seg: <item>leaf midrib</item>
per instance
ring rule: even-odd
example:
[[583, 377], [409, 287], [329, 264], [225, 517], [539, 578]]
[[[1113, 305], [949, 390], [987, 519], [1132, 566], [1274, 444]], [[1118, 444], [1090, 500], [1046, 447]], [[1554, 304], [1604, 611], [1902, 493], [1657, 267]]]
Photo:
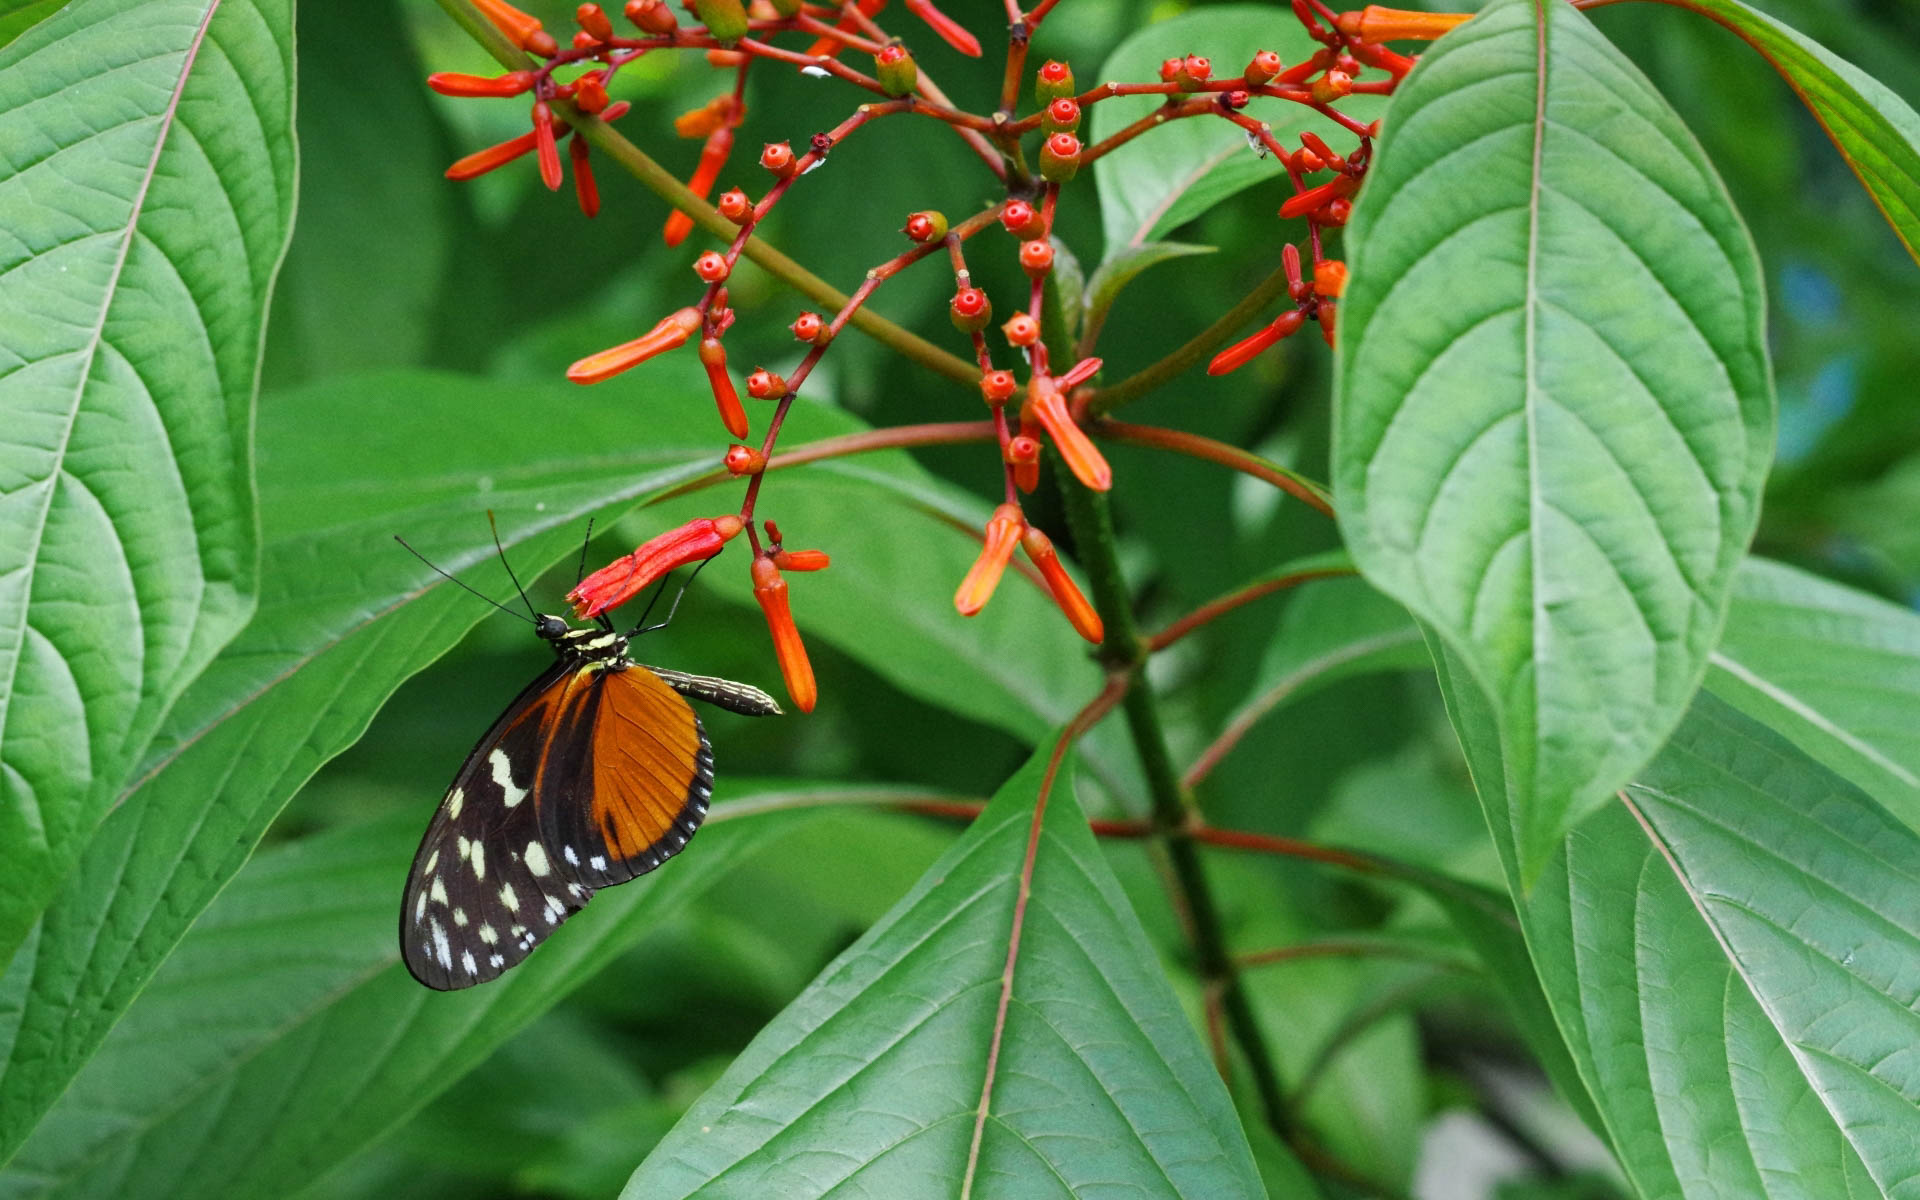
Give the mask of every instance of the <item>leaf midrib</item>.
[[103, 285], [96, 320], [85, 344], [74, 352], [85, 359], [66, 415], [66, 422], [46, 478], [42, 503], [32, 520], [31, 541], [25, 556], [26, 578], [19, 624], [4, 632], [10, 643], [0, 687], [0, 740], [4, 735], [24, 647], [40, 553], [53, 501], [64, 466], [82, 400], [104, 338], [104, 331], [145, 205], [159, 163], [177, 119], [179, 105], [194, 63], [222, 0], [209, 0], [201, 22], [187, 45], [165, 109], [159, 116], [153, 149], [132, 198], [128, 218], [119, 235], [120, 243], [111, 272]]

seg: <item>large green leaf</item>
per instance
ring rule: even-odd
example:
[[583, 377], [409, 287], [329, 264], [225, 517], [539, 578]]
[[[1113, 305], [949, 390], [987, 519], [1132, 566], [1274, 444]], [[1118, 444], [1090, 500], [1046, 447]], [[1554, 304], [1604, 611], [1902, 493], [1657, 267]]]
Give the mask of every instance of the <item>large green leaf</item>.
[[1713, 657], [1707, 687], [1728, 702], [1789, 738], [1806, 753], [1863, 789], [1913, 828], [1920, 829], [1920, 616], [1910, 610], [1774, 562], [1750, 558], [1740, 569], [1726, 630]]
[[290, 227], [293, 181], [291, 0], [77, 0], [0, 51], [0, 400], [9, 422], [0, 452], [0, 838], [9, 854], [0, 890], [0, 963], [11, 957], [121, 789], [170, 702], [247, 620], [258, 585], [249, 439], [264, 308]]
[[[1100, 200], [1107, 260], [1160, 238], [1240, 191], [1263, 181], [1285, 178], [1282, 166], [1271, 157], [1256, 153], [1242, 128], [1210, 115], [1163, 124], [1095, 161], [1093, 170]], [[1102, 82], [1157, 82], [1160, 63], [1172, 53], [1209, 56], [1217, 77], [1239, 75], [1259, 49], [1273, 49], [1290, 65], [1307, 58], [1321, 48], [1284, 6], [1224, 5], [1192, 11], [1142, 28], [1122, 43], [1084, 86]], [[1304, 105], [1261, 99], [1247, 112], [1269, 123], [1281, 146], [1296, 145], [1300, 131], [1311, 130], [1336, 148], [1353, 143], [1353, 134]], [[1098, 142], [1150, 113], [1162, 102], [1157, 96], [1108, 98], [1093, 106], [1089, 124], [1091, 141]], [[1343, 113], [1368, 123], [1382, 111], [1378, 97], [1354, 96], [1341, 104]], [[1276, 192], [1276, 207], [1292, 190]]]
[[[1911, 1196], [1920, 1169], [1920, 1015], [1913, 1011], [1920, 933], [1912, 894], [1920, 869], [1920, 836], [1775, 734], [1704, 693], [1661, 754], [1608, 806], [1567, 837], [1520, 910], [1527, 940], [1554, 1014], [1624, 1167], [1643, 1196]], [[1517, 893], [1520, 884], [1503, 816], [1500, 754], [1485, 701], [1442, 648], [1442, 681]]]
[[891, 912], [848, 950], [751, 1045], [635, 1173], [623, 1195], [631, 1198], [860, 1195], [887, 1196], [1258, 1196], [1261, 1186], [1232, 1104], [1171, 993], [1155, 955], [1073, 801], [1065, 765], [1042, 812], [1035, 809], [1049, 757], [1044, 750], [1005, 785], [971, 829]]
[[1662, 0], [1702, 14], [1735, 33], [1767, 59], [1808, 106], [1912, 255], [1920, 261], [1920, 114], [1886, 86], [1801, 33], [1738, 0]]
[[1494, 703], [1512, 797], [1505, 806], [1525, 877], [1535, 875], [1568, 828], [1646, 762], [1676, 724], [1700, 681], [1723, 619], [1735, 567], [1753, 530], [1772, 442], [1773, 398], [1762, 338], [1763, 297], [1755, 253], [1709, 162], [1651, 86], [1572, 8], [1544, 0], [1500, 0], [1435, 45], [1400, 90], [1352, 228], [1352, 273], [1340, 324], [1334, 476], [1340, 524], [1362, 573], [1439, 632]]
[[773, 798], [754, 789], [728, 789], [723, 779], [721, 799], [690, 853], [653, 876], [601, 893], [523, 965], [493, 984], [459, 993], [430, 993], [399, 964], [394, 932], [399, 892], [424, 816], [408, 813], [310, 838], [261, 853], [204, 915], [0, 1178], [0, 1194], [59, 1197], [277, 1194], [293, 1190], [286, 1181], [312, 1179], [398, 1125], [649, 930], [765, 844], [788, 819], [728, 820], [728, 790], [746, 802]]
[[[504, 593], [484, 514], [493, 510], [517, 566], [530, 574], [576, 552], [588, 512], [615, 510], [710, 470], [719, 439], [709, 400], [691, 387], [691, 363], [676, 363], [682, 374], [650, 374], [646, 448], [629, 450], [631, 409], [615, 399], [561, 422], [538, 417], [577, 401], [578, 390], [563, 384], [498, 386], [446, 375], [400, 374], [345, 380], [272, 400], [261, 413], [262, 510], [267, 542], [260, 610], [251, 624], [175, 705], [139, 783], [108, 820], [45, 919], [38, 938], [0, 976], [0, 1047], [0, 1155], [18, 1145], [199, 914], [237, 870], [284, 802], [321, 764], [353, 743], [394, 688], [455, 644], [489, 610], [392, 545], [399, 531], [442, 566]], [[878, 528], [909, 520], [923, 545], [963, 538], [921, 519], [917, 506], [953, 494], [897, 452], [846, 465], [865, 483], [860, 520]], [[956, 639], [943, 654], [939, 700], [1001, 695], [1008, 669], [1000, 657]], [[913, 636], [917, 594], [880, 588], [857, 615], [883, 653]], [[1028, 628], [1027, 652], [1043, 663], [1058, 618], [1036, 591], [1010, 587], [997, 621]], [[839, 434], [858, 425], [835, 411], [807, 404], [793, 413], [799, 428]], [[776, 477], [782, 499], [802, 500], [817, 478], [838, 483], [833, 467]], [[700, 512], [724, 511], [734, 496], [706, 492]], [[738, 561], [719, 565], [704, 578], [745, 575]], [[1080, 649], [1064, 650], [1068, 669], [1085, 665]], [[844, 557], [827, 576], [863, 570]], [[389, 464], [403, 460], [412, 473], [394, 476]], [[910, 576], [918, 563], [886, 564]], [[511, 446], [511, 466], [501, 467], [501, 447]]]

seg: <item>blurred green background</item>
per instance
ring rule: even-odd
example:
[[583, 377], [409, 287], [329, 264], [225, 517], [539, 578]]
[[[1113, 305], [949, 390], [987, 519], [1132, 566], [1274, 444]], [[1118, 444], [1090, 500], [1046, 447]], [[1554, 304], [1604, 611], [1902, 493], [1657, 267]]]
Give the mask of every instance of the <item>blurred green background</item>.
[[[495, 68], [431, 0], [349, 0], [300, 6], [298, 60], [302, 172], [296, 232], [272, 307], [261, 407], [297, 403], [296, 388], [384, 368], [429, 367], [506, 381], [553, 381], [573, 358], [631, 337], [698, 293], [689, 265], [709, 239], [663, 247], [664, 203], [602, 161], [603, 213], [593, 222], [540, 186], [529, 161], [461, 186], [440, 177], [449, 161], [526, 127], [520, 101], [448, 100], [424, 88], [428, 71]], [[957, 830], [916, 818], [846, 812], [803, 825], [674, 918], [370, 1152], [321, 1183], [325, 1196], [607, 1196], [626, 1180], [646, 1130], [658, 1133], [825, 963], [905, 891]], [[1767, 65], [1727, 32], [1679, 10], [1624, 3], [1593, 15], [1688, 120], [1727, 181], [1765, 262], [1781, 413], [1779, 457], [1757, 549], [1906, 602], [1920, 597], [1920, 337], [1920, 273], [1812, 119]], [[1611, 1194], [1583, 1172], [1593, 1154], [1534, 1075], [1480, 981], [1444, 967], [1362, 960], [1256, 970], [1251, 986], [1291, 1068], [1383, 994], [1402, 998], [1339, 1037], [1308, 1111], [1325, 1106], [1327, 1141], [1383, 1178], [1411, 1183], [1422, 1151], [1506, 1164], [1511, 1196]], [[1498, 884], [1480, 817], [1429, 676], [1414, 672], [1343, 679], [1262, 724], [1201, 789], [1205, 810], [1222, 825], [1357, 843]], [[1014, 737], [908, 696], [860, 661], [814, 639], [822, 702], [812, 717], [760, 723], [717, 713], [707, 716], [722, 776], [887, 781], [985, 797], [1026, 757]], [[1157, 625], [1289, 558], [1336, 544], [1330, 523], [1249, 480], [1185, 459], [1114, 446], [1114, 509], [1146, 625]], [[546, 658], [518, 623], [497, 617], [391, 700], [365, 739], [311, 782], [279, 821], [275, 840], [401, 811], [426, 819], [471, 741]], [[870, 125], [793, 192], [762, 232], [841, 289], [900, 248], [905, 214], [934, 206], [957, 218], [994, 199], [993, 180], [956, 140], [922, 121]], [[1124, 378], [1208, 323], [1272, 268], [1285, 237], [1273, 187], [1254, 187], [1173, 236], [1222, 250], [1165, 264], [1119, 301], [1100, 345], [1110, 379]], [[1228, 378], [1189, 374], [1120, 415], [1212, 435], [1325, 478], [1328, 352], [1304, 336]], [[1393, 894], [1290, 865], [1222, 858], [1214, 869], [1237, 946], [1283, 944], [1337, 931], [1435, 929], [1438, 915]], [[1313, 589], [1241, 610], [1156, 663], [1177, 760], [1189, 760], [1255, 690], [1276, 621], [1311, 622], [1311, 605], [1346, 601]], [[978, 418], [978, 396], [846, 335], [806, 389], [876, 425]], [[1762, 6], [1861, 66], [1911, 102], [1920, 100], [1920, 9], [1903, 0], [1771, 0]], [[775, 684], [760, 615], [696, 588], [672, 629], [641, 648], [649, 662]], [[620, 128], [684, 179], [701, 144], [673, 137], [670, 120], [731, 84], [697, 56], [657, 56], [620, 74], [614, 94], [635, 106]], [[840, 84], [759, 68], [727, 185], [762, 190], [755, 149], [832, 126], [859, 97]], [[1033, 51], [1073, 63], [1084, 87], [1122, 37], [1197, 4], [1063, 0]], [[949, 0], [990, 49], [980, 62], [954, 54], [895, 4], [882, 18], [961, 107], [990, 110], [998, 87], [997, 0]], [[733, 278], [732, 362], [786, 369], [799, 357], [785, 328], [803, 302], [746, 265]], [[963, 355], [943, 312], [952, 279], [933, 262], [887, 284], [873, 307]], [[579, 395], [577, 405], [629, 405], [634, 444], [645, 444], [650, 392], [700, 390], [690, 354]], [[1188, 999], [1182, 941], [1148, 854], [1124, 845], [1111, 855]], [[1089, 265], [1103, 249], [1090, 178], [1064, 190], [1055, 233]], [[986, 499], [997, 489], [997, 465], [979, 446], [923, 453], [930, 469]], [[1006, 239], [989, 233], [969, 255], [976, 279], [1003, 305], [1024, 286]], [[644, 511], [596, 540], [599, 561], [658, 531]], [[564, 31], [573, 5], [529, 0], [524, 6]], [[824, 528], [791, 531], [795, 545], [835, 546]], [[1057, 531], [1058, 508], [1044, 487], [1033, 511]], [[571, 576], [529, 587], [552, 608]], [[568, 423], [572, 412], [529, 410], [528, 422]], [[1111, 771], [1125, 775], [1124, 740], [1110, 737]]]

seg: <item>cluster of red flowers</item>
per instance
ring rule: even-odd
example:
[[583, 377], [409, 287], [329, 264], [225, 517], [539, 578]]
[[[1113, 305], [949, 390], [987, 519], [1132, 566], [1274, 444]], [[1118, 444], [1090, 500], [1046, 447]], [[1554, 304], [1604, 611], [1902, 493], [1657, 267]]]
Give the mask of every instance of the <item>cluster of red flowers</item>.
[[[722, 424], [732, 438], [747, 439], [751, 423], [732, 380], [723, 339], [735, 318], [725, 284], [757, 227], [795, 183], [866, 122], [897, 113], [916, 113], [952, 124], [1006, 184], [1007, 198], [956, 223], [934, 209], [910, 214], [903, 229], [913, 247], [869, 271], [864, 283], [831, 318], [804, 311], [789, 328], [808, 350], [786, 377], [760, 367], [745, 377], [748, 396], [777, 404], [758, 448], [736, 442], [723, 454], [726, 472], [749, 481], [739, 513], [692, 520], [585, 578], [569, 597], [582, 618], [615, 608], [673, 568], [712, 557], [744, 530], [753, 549], [751, 573], [790, 696], [803, 712], [817, 699], [812, 672], [788, 606], [785, 572], [826, 568], [822, 551], [785, 551], [773, 521], [754, 526], [755, 505], [790, 403], [832, 341], [876, 287], [907, 266], [944, 251], [955, 278], [952, 323], [972, 344], [1003, 467], [1005, 496], [984, 529], [984, 549], [954, 594], [957, 611], [972, 616], [987, 603], [1017, 547], [1023, 549], [1073, 628], [1091, 643], [1104, 639], [1102, 620], [1065, 569], [1049, 538], [1026, 518], [1019, 497], [1037, 487], [1043, 438], [1081, 485], [1105, 491], [1113, 472], [1088, 434], [1090, 385], [1102, 362], [1092, 356], [1056, 371], [1044, 337], [1042, 297], [1056, 258], [1051, 233], [1059, 191], [1083, 165], [1172, 118], [1221, 118], [1242, 127], [1257, 150], [1277, 156], [1294, 188], [1279, 215], [1306, 218], [1312, 271], [1306, 276], [1298, 247], [1286, 245], [1283, 260], [1293, 305], [1263, 329], [1213, 358], [1210, 373], [1233, 370], [1313, 319], [1330, 343], [1346, 266], [1321, 254], [1321, 229], [1345, 224], [1378, 130], [1348, 118], [1333, 106], [1351, 93], [1388, 93], [1413, 63], [1379, 44], [1396, 38], [1434, 38], [1461, 18], [1372, 8], [1336, 16], [1317, 0], [1292, 0], [1294, 12], [1323, 49], [1292, 67], [1262, 50], [1233, 78], [1215, 79], [1211, 60], [1194, 54], [1168, 58], [1156, 82], [1108, 83], [1080, 93], [1068, 64], [1049, 60], [1033, 73], [1038, 112], [1014, 119], [1027, 41], [1056, 0], [1041, 0], [1027, 13], [1008, 3], [1012, 29], [1001, 109], [990, 118], [953, 109], [900, 41], [887, 37], [873, 22], [887, 0], [682, 0], [699, 24], [685, 27], [664, 0], [628, 0], [622, 13], [638, 35], [621, 36], [600, 4], [580, 4], [570, 45], [565, 48], [533, 18], [501, 0], [472, 1], [512, 43], [545, 63], [493, 77], [436, 73], [429, 85], [452, 96], [533, 96], [531, 131], [457, 161], [447, 176], [469, 179], [532, 152], [548, 188], [564, 184], [558, 143], [567, 140], [578, 202], [589, 217], [600, 207], [587, 143], [574, 124], [618, 119], [629, 107], [607, 94], [617, 71], [643, 55], [665, 49], [700, 50], [715, 67], [735, 72], [731, 89], [675, 120], [678, 134], [705, 141], [688, 189], [705, 201], [726, 168], [743, 117], [748, 69], [758, 62], [777, 62], [843, 80], [880, 96], [798, 151], [787, 142], [766, 145], [757, 160], [773, 181], [757, 202], [737, 187], [720, 195], [715, 208], [738, 231], [726, 249], [701, 252], [692, 266], [705, 289], [698, 302], [669, 314], [637, 339], [585, 356], [566, 371], [575, 383], [594, 384], [696, 339]], [[1026, 369], [1026, 383], [994, 363], [986, 336], [993, 305], [968, 272], [963, 243], [997, 223], [1016, 240], [1018, 262], [1031, 282], [1023, 304], [997, 328]], [[1309, 132], [1290, 150], [1244, 111], [1258, 96], [1310, 106], [1357, 136], [1357, 149], [1343, 155]], [[1162, 108], [1092, 147], [1078, 136], [1085, 108], [1115, 95], [1164, 95]], [[979, 56], [979, 40], [927, 0], [904, 0], [905, 7], [959, 53]], [[676, 210], [662, 231], [671, 246], [693, 231], [693, 216]], [[1037, 178], [1020, 163], [1018, 141], [1038, 132]], [[839, 61], [849, 51], [871, 55], [871, 75]], [[785, 33], [812, 39], [803, 52], [774, 44]], [[554, 79], [556, 68], [584, 68], [567, 83]], [[1387, 78], [1358, 80], [1371, 67]]]

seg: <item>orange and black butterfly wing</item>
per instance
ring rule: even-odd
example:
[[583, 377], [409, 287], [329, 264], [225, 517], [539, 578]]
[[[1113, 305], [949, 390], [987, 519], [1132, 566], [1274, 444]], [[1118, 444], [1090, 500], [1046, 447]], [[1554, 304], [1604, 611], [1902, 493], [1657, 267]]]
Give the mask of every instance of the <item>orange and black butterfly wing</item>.
[[400, 936], [403, 959], [416, 980], [436, 990], [454, 990], [491, 980], [522, 960], [556, 926], [590, 899], [591, 888], [554, 870], [544, 851], [537, 783], [555, 754], [565, 757], [571, 748], [555, 738], [569, 728], [568, 713], [581, 703], [593, 680], [558, 662], [518, 696], [469, 754], [432, 819], [415, 857], [403, 895]]
[[622, 671], [599, 671], [590, 694], [568, 707], [538, 794], [542, 835], [558, 871], [591, 889], [622, 883], [654, 869], [684, 847], [706, 817], [712, 788], [712, 751], [703, 727], [686, 699], [648, 668], [635, 664]]

